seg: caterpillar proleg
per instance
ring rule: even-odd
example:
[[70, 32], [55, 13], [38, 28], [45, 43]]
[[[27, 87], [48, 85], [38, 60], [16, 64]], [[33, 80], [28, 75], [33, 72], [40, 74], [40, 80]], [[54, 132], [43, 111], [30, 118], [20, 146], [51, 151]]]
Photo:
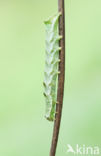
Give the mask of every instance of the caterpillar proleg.
[[46, 56], [45, 63], [44, 80], [43, 84], [44, 86], [44, 93], [46, 104], [46, 112], [45, 116], [49, 121], [53, 121], [55, 120], [56, 108], [56, 103], [58, 103], [56, 99], [57, 93], [56, 88], [57, 90], [57, 79], [58, 75], [60, 72], [58, 70], [58, 65], [61, 60], [59, 60], [59, 52], [61, 49], [61, 47], [59, 47], [59, 40], [63, 37], [59, 35], [58, 28], [58, 21], [61, 14], [62, 13], [58, 13], [58, 14], [54, 16], [49, 18], [48, 20], [43, 23], [45, 23], [46, 33]]

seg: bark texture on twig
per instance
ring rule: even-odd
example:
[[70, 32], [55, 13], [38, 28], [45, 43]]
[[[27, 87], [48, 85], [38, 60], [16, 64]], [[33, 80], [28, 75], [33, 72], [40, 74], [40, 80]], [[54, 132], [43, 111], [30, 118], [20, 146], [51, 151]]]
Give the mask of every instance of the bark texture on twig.
[[60, 61], [59, 65], [59, 69], [60, 73], [58, 77], [58, 85], [57, 100], [58, 102], [56, 106], [56, 119], [54, 123], [53, 135], [51, 147], [50, 152], [50, 156], [55, 156], [56, 150], [58, 139], [59, 132], [61, 120], [62, 110], [63, 101], [64, 87], [65, 71], [65, 13], [64, 4], [64, 0], [58, 0], [58, 11], [62, 13], [61, 17], [60, 15], [59, 24], [59, 33], [63, 38], [60, 40], [59, 45], [59, 46], [63, 48], [60, 50], [59, 57], [61, 61]]

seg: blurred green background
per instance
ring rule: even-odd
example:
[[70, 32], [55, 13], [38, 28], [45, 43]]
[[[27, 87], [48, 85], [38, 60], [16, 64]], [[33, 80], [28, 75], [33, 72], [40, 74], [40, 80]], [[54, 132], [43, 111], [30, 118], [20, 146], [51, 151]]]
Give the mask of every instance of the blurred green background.
[[[53, 14], [57, 12], [57, 0], [46, 0], [42, 1], [36, 0], [0, 0], [0, 156], [48, 156], [51, 142], [53, 124], [44, 118], [45, 106], [45, 101], [43, 95], [43, 76], [45, 56], [45, 33], [43, 21]], [[66, 16], [66, 71], [65, 86], [64, 103], [62, 119], [57, 152], [56, 156], [67, 156], [67, 144], [71, 144], [74, 148], [76, 144], [83, 145], [82, 144], [95, 146], [96, 145], [101, 146], [101, 73], [101, 0], [65, 0]]]

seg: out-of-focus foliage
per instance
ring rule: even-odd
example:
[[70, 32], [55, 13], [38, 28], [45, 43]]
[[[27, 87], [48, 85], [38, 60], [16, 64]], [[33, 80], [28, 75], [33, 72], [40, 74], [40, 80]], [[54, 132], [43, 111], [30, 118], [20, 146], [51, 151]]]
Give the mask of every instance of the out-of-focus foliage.
[[[45, 103], [43, 95], [43, 78], [45, 51], [45, 34], [43, 21], [49, 16], [57, 12], [57, 1], [53, 0], [36, 1], [34, 0], [0, 0], [0, 156], [45, 156], [49, 155], [49, 150], [51, 142], [53, 124], [48, 122], [44, 117]], [[66, 68], [64, 102], [59, 141], [57, 151], [57, 156], [67, 156], [67, 144], [71, 144], [74, 148], [77, 143], [81, 145], [96, 145], [101, 146], [101, 125], [100, 121], [101, 115], [101, 42], [101, 0], [65, 0], [66, 14]]]

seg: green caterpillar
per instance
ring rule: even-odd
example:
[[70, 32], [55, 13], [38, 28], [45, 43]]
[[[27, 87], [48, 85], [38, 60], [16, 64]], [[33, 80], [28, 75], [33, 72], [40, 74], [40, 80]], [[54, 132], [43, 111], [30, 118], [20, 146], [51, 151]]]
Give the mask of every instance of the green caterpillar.
[[63, 37], [59, 35], [58, 28], [59, 23], [58, 21], [61, 14], [62, 13], [59, 13], [54, 16], [50, 18], [46, 21], [43, 23], [45, 23], [46, 33], [46, 58], [45, 63], [44, 80], [43, 84], [44, 86], [44, 93], [46, 104], [46, 112], [45, 116], [49, 121], [53, 121], [55, 120], [56, 108], [56, 103], [57, 103], [56, 99], [57, 93], [56, 94], [57, 84], [57, 78], [59, 73], [58, 69], [58, 65], [60, 61], [59, 58], [59, 52], [61, 49], [61, 47], [59, 47], [59, 40]]

